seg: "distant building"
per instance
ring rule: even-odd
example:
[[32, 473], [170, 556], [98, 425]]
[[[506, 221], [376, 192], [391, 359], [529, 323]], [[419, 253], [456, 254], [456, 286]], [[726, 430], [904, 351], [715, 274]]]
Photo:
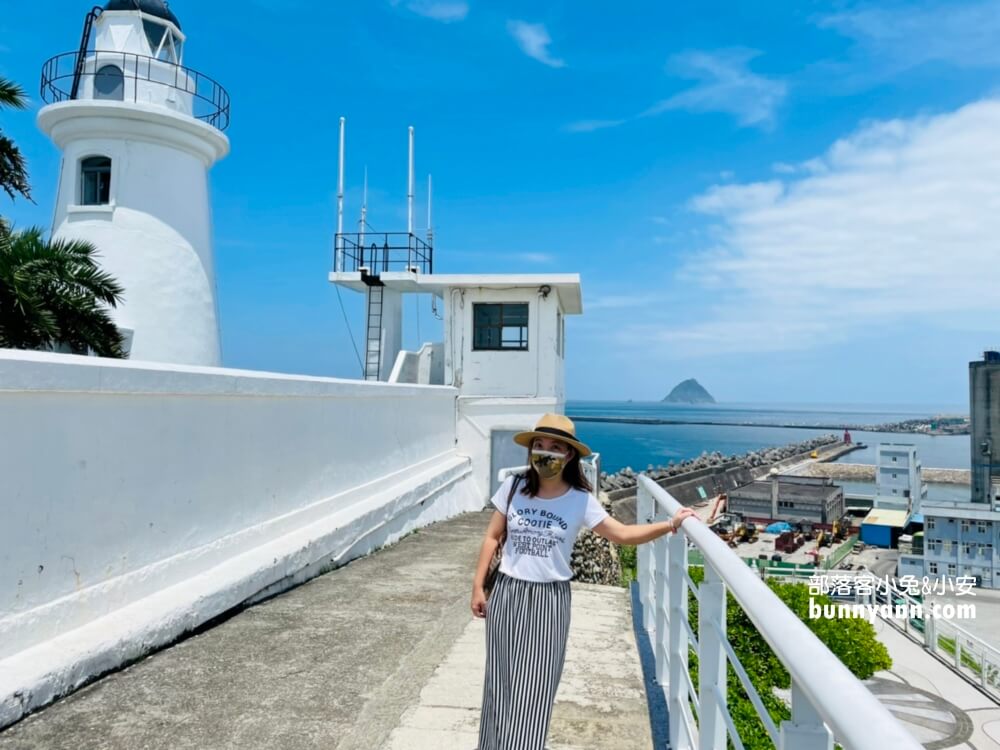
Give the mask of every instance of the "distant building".
[[926, 497], [927, 489], [922, 480], [922, 467], [918, 457], [916, 447], [911, 444], [882, 443], [877, 446], [876, 459], [876, 494], [873, 507], [890, 509], [905, 510], [917, 513], [921, 513], [921, 504]]
[[907, 574], [947, 577], [966, 576], [976, 577], [982, 587], [1000, 589], [1000, 454], [996, 438], [1000, 433], [1000, 352], [987, 351], [982, 360], [970, 363], [970, 388], [972, 493], [969, 501], [925, 500], [922, 504], [925, 533], [923, 554], [900, 554], [898, 573]]
[[739, 513], [748, 518], [782, 520], [793, 522], [803, 521], [831, 524], [844, 516], [844, 490], [827, 478], [776, 475], [768, 479], [755, 482], [732, 490], [728, 495], [727, 508], [730, 512]]

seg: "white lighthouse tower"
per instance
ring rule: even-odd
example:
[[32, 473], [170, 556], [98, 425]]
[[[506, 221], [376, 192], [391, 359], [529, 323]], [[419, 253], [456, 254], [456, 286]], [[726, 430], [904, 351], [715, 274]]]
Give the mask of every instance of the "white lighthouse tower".
[[229, 141], [222, 131], [229, 125], [229, 99], [225, 90], [209, 77], [183, 66], [185, 38], [179, 21], [164, 0], [111, 0], [86, 16], [79, 50], [50, 58], [42, 72], [42, 98], [47, 104], [38, 115], [39, 126], [63, 152], [53, 227], [54, 238], [90, 240], [99, 250], [101, 266], [123, 284], [126, 299], [113, 313], [132, 359], [212, 366], [221, 364], [207, 170], [229, 152]]

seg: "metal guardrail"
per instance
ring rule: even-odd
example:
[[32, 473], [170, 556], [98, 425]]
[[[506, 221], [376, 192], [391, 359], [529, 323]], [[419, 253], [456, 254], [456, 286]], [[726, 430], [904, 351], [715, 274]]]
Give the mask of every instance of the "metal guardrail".
[[362, 233], [336, 233], [335, 238], [335, 272], [358, 272], [364, 267], [370, 275], [376, 276], [383, 272], [404, 272], [414, 270], [426, 274], [433, 273], [433, 247], [414, 233], [406, 232], [369, 232]]
[[[847, 750], [919, 750], [923, 747], [904, 727], [744, 562], [700, 520], [691, 517], [684, 522], [681, 532], [638, 547], [638, 575], [645, 626], [654, 645], [657, 682], [663, 687], [670, 717], [670, 746], [676, 750], [723, 750], [729, 738], [738, 750], [744, 748], [727, 705], [727, 665], [732, 666], [776, 748], [783, 750], [831, 750], [834, 739]], [[726, 636], [726, 591], [730, 592], [791, 675], [791, 719], [775, 725]], [[641, 523], [667, 519], [680, 509], [680, 504], [646, 475], [638, 476], [637, 519]], [[703, 554], [705, 575], [702, 585], [695, 587], [687, 572], [688, 540]], [[688, 623], [688, 591], [697, 598], [699, 616], [696, 634]], [[688, 671], [689, 648], [698, 656], [698, 690], [694, 689]]]
[[197, 71], [165, 60], [131, 53], [98, 50], [85, 53], [69, 52], [54, 56], [43, 65], [40, 92], [43, 102], [50, 104], [80, 98], [81, 83], [88, 79], [95, 83], [104, 78], [112, 82], [107, 71], [114, 68], [121, 84], [121, 101], [142, 101], [141, 92], [149, 85], [180, 92], [191, 97], [192, 116], [224, 131], [230, 124], [230, 97], [224, 88], [213, 79]]
[[[893, 616], [881, 618], [912, 639], [920, 643], [930, 652], [947, 664], [951, 670], [1000, 703], [1000, 650], [944, 616], [935, 616], [931, 608], [933, 603], [913, 596], [894, 580], [876, 577], [869, 571], [838, 571], [817, 571], [808, 578], [812, 580], [830, 579], [830, 589], [841, 588], [844, 593], [832, 596], [838, 604], [851, 603], [861, 605], [892, 605]], [[964, 604], [955, 606], [975, 605], [974, 596], [970, 596]], [[774, 575], [769, 569], [764, 575]], [[880, 608], [875, 612], [882, 616]]]

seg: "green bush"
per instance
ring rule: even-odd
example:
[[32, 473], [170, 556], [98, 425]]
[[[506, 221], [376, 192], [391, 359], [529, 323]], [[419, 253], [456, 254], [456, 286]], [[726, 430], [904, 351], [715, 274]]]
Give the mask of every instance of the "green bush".
[[[890, 668], [892, 663], [885, 646], [876, 640], [874, 627], [862, 618], [810, 619], [807, 614], [810, 596], [808, 585], [801, 583], [784, 583], [771, 579], [766, 583], [775, 593], [845, 665], [858, 679], [867, 679], [877, 671]], [[731, 594], [727, 593], [726, 631], [728, 639], [775, 725], [791, 717], [788, 708], [773, 692], [773, 688], [789, 689], [791, 682], [789, 674]], [[750, 749], [774, 748], [773, 743], [733, 668], [729, 666], [727, 670], [727, 704], [744, 747]], [[697, 633], [698, 603], [693, 592], [688, 592], [689, 622]], [[698, 685], [698, 660], [692, 649], [689, 653], [689, 673], [696, 690]], [[703, 568], [691, 567], [688, 572], [695, 583], [700, 584], [704, 577]], [[822, 595], [814, 597], [820, 605], [833, 603], [829, 597]]]

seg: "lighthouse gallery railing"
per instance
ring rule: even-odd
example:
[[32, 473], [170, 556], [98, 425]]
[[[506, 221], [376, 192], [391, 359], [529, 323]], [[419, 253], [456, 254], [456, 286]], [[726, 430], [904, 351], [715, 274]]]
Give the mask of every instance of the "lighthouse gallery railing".
[[141, 92], [149, 86], [159, 87], [191, 97], [192, 116], [224, 131], [230, 125], [230, 98], [225, 89], [213, 79], [192, 69], [161, 59], [130, 53], [99, 50], [86, 52], [81, 60], [81, 52], [69, 52], [54, 56], [43, 65], [41, 83], [41, 99], [48, 104], [82, 98], [79, 93], [87, 88], [83, 83], [88, 80], [94, 85], [102, 77], [111, 77], [106, 71], [112, 67], [116, 68], [122, 84], [119, 100], [142, 102]]

